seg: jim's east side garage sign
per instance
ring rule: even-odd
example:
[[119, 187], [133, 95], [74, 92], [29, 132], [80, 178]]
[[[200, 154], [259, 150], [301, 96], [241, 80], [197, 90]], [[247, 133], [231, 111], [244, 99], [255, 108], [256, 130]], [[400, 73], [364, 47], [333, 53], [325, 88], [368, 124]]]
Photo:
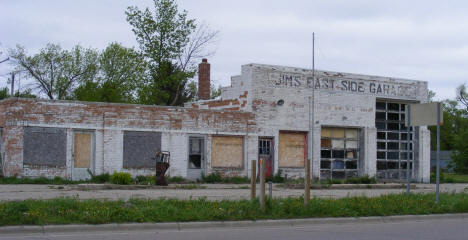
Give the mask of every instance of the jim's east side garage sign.
[[416, 94], [416, 86], [402, 83], [394, 83], [369, 80], [361, 80], [349, 79], [343, 76], [335, 76], [331, 77], [325, 76], [316, 76], [314, 77], [305, 75], [297, 74], [281, 73], [273, 72], [269, 74], [269, 80], [273, 86], [277, 87], [294, 88], [309, 88], [319, 90], [340, 91], [345, 92], [369, 94], [385, 96], [395, 96], [410, 97], [414, 98]]

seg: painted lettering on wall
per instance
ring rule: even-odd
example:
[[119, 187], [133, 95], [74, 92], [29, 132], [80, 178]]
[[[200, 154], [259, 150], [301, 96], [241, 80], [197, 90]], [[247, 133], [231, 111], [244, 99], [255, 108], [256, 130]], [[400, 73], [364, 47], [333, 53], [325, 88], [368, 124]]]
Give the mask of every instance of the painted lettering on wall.
[[296, 88], [312, 88], [318, 90], [327, 90], [359, 93], [377, 95], [405, 96], [414, 97], [416, 93], [416, 88], [406, 85], [401, 84], [363, 80], [346, 79], [342, 77], [318, 77], [306, 76], [299, 74], [280, 73], [274, 72], [269, 75], [270, 82], [272, 82], [275, 87]]

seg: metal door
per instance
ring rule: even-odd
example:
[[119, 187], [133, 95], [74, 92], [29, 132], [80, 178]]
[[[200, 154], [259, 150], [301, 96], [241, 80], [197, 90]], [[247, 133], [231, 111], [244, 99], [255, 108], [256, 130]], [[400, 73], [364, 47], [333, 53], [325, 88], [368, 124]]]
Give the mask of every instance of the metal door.
[[266, 164], [266, 169], [265, 176], [268, 177], [273, 175], [273, 168], [274, 170], [273, 163], [273, 139], [271, 138], [260, 138], [259, 141], [259, 148], [258, 165], [258, 169], [260, 169], [260, 162], [265, 160]]
[[94, 174], [94, 132], [88, 131], [74, 131], [73, 135], [72, 168], [72, 180], [80, 180], [87, 179], [91, 178], [90, 172]]

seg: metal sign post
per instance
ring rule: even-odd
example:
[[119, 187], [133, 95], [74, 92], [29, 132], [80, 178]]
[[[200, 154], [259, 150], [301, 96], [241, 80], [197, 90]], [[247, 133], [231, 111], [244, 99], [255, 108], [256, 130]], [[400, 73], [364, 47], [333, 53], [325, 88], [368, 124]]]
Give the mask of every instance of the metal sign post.
[[439, 195], [440, 167], [440, 132], [441, 112], [441, 103], [439, 102], [437, 106], [437, 144], [436, 163], [436, 203], [440, 202], [439, 201]]
[[[441, 102], [431, 102], [433, 103], [417, 104], [408, 104], [407, 110], [406, 114], [408, 118], [408, 152], [409, 150], [409, 126], [437, 126], [437, 142], [436, 165], [436, 203], [440, 202], [439, 201], [440, 165], [440, 128], [443, 118], [441, 106]], [[407, 188], [407, 192], [409, 195], [409, 174], [407, 174], [408, 183]], [[409, 158], [408, 156], [407, 173], [409, 173]], [[411, 115], [413, 118], [410, 122]]]

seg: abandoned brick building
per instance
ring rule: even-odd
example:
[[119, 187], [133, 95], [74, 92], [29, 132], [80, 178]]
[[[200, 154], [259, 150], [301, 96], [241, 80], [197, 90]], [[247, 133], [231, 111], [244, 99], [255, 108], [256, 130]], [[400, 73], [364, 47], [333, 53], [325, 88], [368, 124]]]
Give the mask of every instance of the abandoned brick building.
[[231, 77], [231, 86], [223, 88], [221, 97], [210, 101], [210, 66], [205, 58], [199, 66], [199, 101], [187, 103], [184, 107], [173, 107], [104, 103], [10, 98], [0, 102], [0, 113], [2, 172], [7, 176], [58, 176], [70, 179], [81, 179], [90, 177], [89, 173], [98, 174], [119, 171], [129, 172], [133, 175], [154, 175], [154, 154], [158, 151], [169, 151], [171, 156], [168, 174], [193, 179], [200, 178], [201, 174], [217, 172], [227, 175], [250, 175], [251, 160], [264, 159], [267, 164], [267, 174], [281, 173], [290, 177], [304, 177], [304, 163], [307, 158], [312, 159], [311, 170], [313, 178], [346, 178], [365, 175], [386, 179], [405, 178], [407, 161], [411, 162], [412, 176], [416, 181], [429, 182], [430, 160], [430, 134], [426, 127], [414, 127], [411, 131], [410, 151], [407, 151], [407, 130], [404, 123], [406, 103], [427, 102], [428, 95], [427, 82], [394, 78], [311, 70], [288, 67], [256, 64], [243, 65], [240, 75]]

